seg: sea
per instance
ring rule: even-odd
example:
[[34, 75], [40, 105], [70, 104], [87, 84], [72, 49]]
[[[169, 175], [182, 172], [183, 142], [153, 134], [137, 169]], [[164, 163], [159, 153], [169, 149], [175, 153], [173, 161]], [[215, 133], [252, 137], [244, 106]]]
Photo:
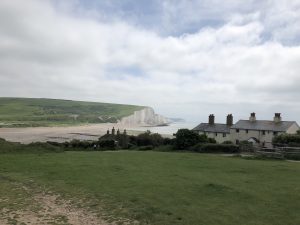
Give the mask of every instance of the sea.
[[176, 133], [179, 130], [177, 129], [182, 129], [186, 128], [187, 129], [191, 129], [198, 125], [197, 123], [193, 122], [174, 122], [166, 126], [158, 126], [152, 127], [148, 126], [136, 128], [134, 130], [142, 131], [146, 131], [148, 130], [152, 133], [156, 133], [168, 135], [172, 135]]

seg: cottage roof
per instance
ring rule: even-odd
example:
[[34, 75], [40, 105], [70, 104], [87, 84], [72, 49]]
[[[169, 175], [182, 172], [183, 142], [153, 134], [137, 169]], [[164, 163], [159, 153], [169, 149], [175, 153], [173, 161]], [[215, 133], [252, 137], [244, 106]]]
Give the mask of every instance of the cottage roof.
[[212, 125], [208, 123], [202, 123], [200, 124], [194, 128], [192, 129], [195, 131], [209, 132], [222, 133], [230, 133], [230, 126], [229, 126], [226, 124], [220, 124], [216, 123]]
[[258, 120], [254, 121], [244, 120], [240, 120], [232, 126], [231, 129], [240, 129], [257, 130], [276, 131], [280, 132], [284, 132], [287, 131], [294, 123], [298, 124], [294, 121], [285, 121], [277, 122], [265, 120]]

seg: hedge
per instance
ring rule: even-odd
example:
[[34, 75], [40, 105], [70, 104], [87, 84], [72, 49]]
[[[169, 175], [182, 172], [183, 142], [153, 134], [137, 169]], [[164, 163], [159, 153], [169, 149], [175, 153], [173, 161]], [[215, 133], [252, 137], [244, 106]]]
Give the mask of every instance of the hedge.
[[211, 143], [204, 144], [200, 143], [189, 149], [196, 152], [207, 153], [237, 153], [240, 151], [238, 145], [228, 144], [209, 144]]

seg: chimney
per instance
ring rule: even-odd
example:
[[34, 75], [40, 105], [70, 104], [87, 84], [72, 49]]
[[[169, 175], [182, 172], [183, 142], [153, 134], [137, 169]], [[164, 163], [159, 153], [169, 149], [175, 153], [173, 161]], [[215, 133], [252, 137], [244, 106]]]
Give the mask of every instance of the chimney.
[[215, 118], [214, 114], [210, 114], [209, 117], [209, 125], [214, 125], [214, 124], [215, 120], [214, 122]]
[[275, 123], [277, 123], [281, 122], [281, 113], [275, 113], [274, 120]]
[[227, 126], [232, 126], [233, 124], [233, 118], [232, 114], [228, 114], [227, 117], [227, 118], [226, 122]]
[[254, 112], [250, 114], [250, 118], [248, 119], [252, 122], [255, 122], [256, 120], [256, 116]]

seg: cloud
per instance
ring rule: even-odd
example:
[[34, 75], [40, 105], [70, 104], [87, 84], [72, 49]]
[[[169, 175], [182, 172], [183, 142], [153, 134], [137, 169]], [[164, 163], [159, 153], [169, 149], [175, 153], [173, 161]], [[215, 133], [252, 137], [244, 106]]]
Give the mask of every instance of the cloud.
[[[298, 1], [293, 1], [292, 5], [280, 4], [272, 5], [272, 1], [263, 1], [257, 6], [253, 5], [258, 1], [249, 1], [247, 5], [233, 0], [225, 4], [218, 1], [179, 1], [176, 5], [169, 1], [163, 1], [159, 18], [164, 18], [161, 26], [150, 30], [151, 25], [134, 24], [132, 17], [121, 16], [122, 7], [117, 15], [111, 15], [112, 19], [101, 19], [101, 10], [95, 10], [92, 16], [78, 0], [62, 5], [57, 2], [28, 0], [25, 6], [21, 0], [2, 0], [0, 6], [0, 96], [46, 97], [148, 105], [155, 107], [157, 111], [168, 116], [185, 118], [198, 121], [205, 119], [208, 113], [215, 113], [221, 118], [227, 113], [233, 113], [240, 117], [248, 116], [248, 112], [257, 111], [264, 117], [271, 117], [274, 110], [283, 112], [293, 119], [300, 112], [298, 100], [300, 96], [297, 85], [300, 81], [300, 48], [297, 43], [298, 31]], [[204, 23], [217, 14], [218, 24]], [[183, 27], [193, 24], [198, 28], [189, 33]], [[285, 6], [283, 14], [276, 17], [273, 13], [278, 11], [281, 6]], [[182, 16], [183, 22], [171, 26], [167, 25], [180, 20]], [[202, 11], [199, 17], [195, 10], [200, 7]], [[178, 11], [179, 20], [174, 17]], [[160, 33], [161, 28], [168, 32]], [[105, 8], [115, 8], [109, 5]]]

